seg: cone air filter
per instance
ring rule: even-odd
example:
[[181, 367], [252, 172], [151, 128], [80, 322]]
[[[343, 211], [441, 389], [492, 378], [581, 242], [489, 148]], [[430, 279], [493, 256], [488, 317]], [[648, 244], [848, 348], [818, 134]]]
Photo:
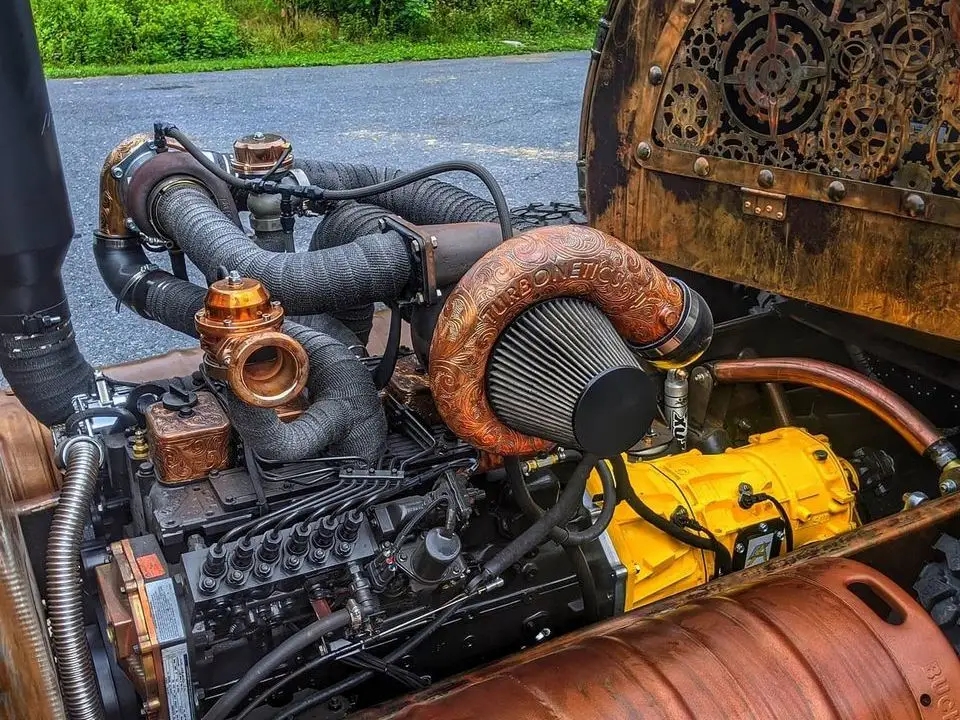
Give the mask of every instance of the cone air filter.
[[618, 454], [638, 443], [651, 425], [657, 405], [653, 385], [629, 349], [602, 312], [592, 303], [577, 298], [556, 298], [539, 303], [524, 311], [504, 331], [494, 347], [487, 370], [487, 390], [492, 408], [502, 422], [517, 431], [604, 456]]
[[650, 425], [656, 405], [652, 386], [633, 353], [657, 367], [682, 367], [695, 361], [709, 345], [713, 329], [712, 315], [700, 295], [668, 277], [636, 251], [602, 232], [582, 225], [538, 228], [498, 245], [477, 262], [448, 294], [435, 320], [429, 350], [429, 377], [435, 404], [448, 429], [481, 451], [504, 456], [527, 456], [547, 451], [559, 443], [607, 456], [621, 452], [639, 441]]

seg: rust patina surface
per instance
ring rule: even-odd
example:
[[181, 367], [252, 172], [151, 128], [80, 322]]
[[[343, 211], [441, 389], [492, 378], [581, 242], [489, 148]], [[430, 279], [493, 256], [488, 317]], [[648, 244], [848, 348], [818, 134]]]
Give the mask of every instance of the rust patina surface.
[[951, 339], [960, 341], [960, 245], [956, 241], [960, 218], [960, 74], [956, 2], [807, 0], [782, 5], [731, 0], [613, 0], [589, 77], [581, 136], [582, 191], [592, 223], [658, 261]]

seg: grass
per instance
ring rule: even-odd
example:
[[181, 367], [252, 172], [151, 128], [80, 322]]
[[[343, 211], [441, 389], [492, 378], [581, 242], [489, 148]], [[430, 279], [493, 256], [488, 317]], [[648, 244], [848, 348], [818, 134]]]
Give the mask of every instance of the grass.
[[439, 43], [404, 41], [371, 42], [362, 44], [334, 42], [316, 51], [292, 51], [279, 54], [253, 55], [238, 58], [215, 60], [190, 60], [156, 64], [85, 65], [45, 68], [49, 78], [75, 78], [101, 76], [203, 72], [244, 69], [324, 66], [514, 55], [553, 51], [589, 49], [593, 45], [594, 34], [591, 30], [519, 39], [524, 43], [520, 48], [497, 40], [455, 40]]

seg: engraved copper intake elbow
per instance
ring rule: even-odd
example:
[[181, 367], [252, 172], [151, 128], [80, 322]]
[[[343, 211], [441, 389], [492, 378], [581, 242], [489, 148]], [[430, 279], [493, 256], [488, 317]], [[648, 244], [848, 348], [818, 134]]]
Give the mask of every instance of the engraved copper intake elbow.
[[309, 362], [305, 351], [300, 344], [281, 331], [285, 313], [279, 302], [271, 301], [269, 293], [258, 281], [241, 277], [233, 271], [230, 276], [211, 285], [205, 301], [205, 308], [196, 314], [196, 325], [204, 353], [204, 364], [209, 376], [227, 381], [232, 391], [243, 401], [256, 407], [275, 408], [294, 400], [304, 389], [308, 376]]

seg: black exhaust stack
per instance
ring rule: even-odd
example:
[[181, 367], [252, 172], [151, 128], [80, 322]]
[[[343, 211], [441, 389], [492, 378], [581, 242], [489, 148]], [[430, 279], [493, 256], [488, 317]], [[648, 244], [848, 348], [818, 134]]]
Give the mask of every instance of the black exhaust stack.
[[0, 155], [5, 169], [0, 174], [0, 368], [23, 405], [42, 422], [52, 425], [65, 419], [71, 412], [70, 398], [89, 391], [94, 372], [77, 347], [60, 270], [74, 229], [29, 0], [7, 0], [0, 4], [0, 121]]

